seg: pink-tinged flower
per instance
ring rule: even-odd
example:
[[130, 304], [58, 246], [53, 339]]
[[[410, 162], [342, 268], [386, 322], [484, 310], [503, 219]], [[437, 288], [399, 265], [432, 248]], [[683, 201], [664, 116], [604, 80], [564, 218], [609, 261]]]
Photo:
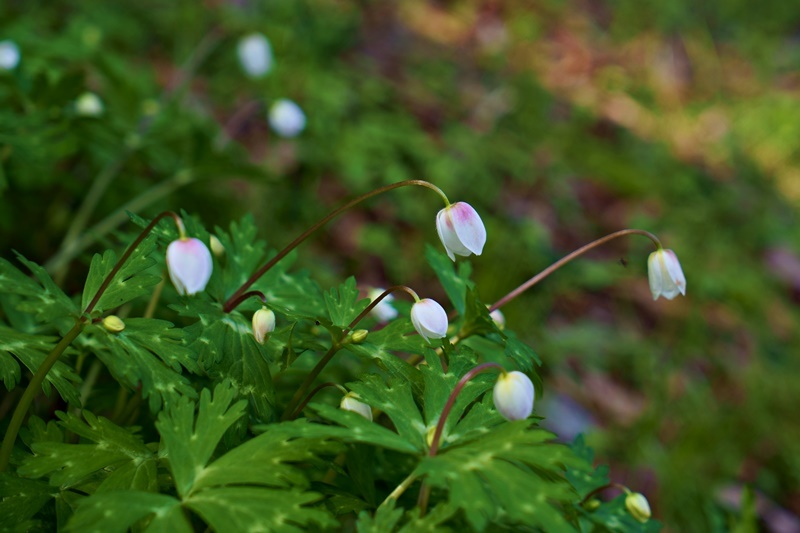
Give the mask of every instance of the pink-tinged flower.
[[659, 248], [658, 250], [650, 254], [648, 261], [648, 274], [650, 289], [655, 301], [660, 295], [668, 299], [672, 299], [679, 294], [685, 295], [686, 287], [686, 281], [680, 264], [676, 255], [672, 250]]
[[253, 334], [256, 340], [259, 344], [264, 344], [268, 337], [268, 334], [275, 330], [276, 324], [275, 313], [264, 306], [253, 314], [252, 321]]
[[465, 202], [458, 202], [443, 209], [437, 214], [436, 225], [438, 234], [451, 260], [455, 261], [455, 255], [467, 256], [471, 254], [480, 255], [486, 241], [486, 232], [483, 222], [475, 209]]
[[512, 371], [500, 375], [495, 385], [493, 392], [493, 398], [496, 409], [505, 418], [512, 421], [526, 419], [532, 412], [534, 404], [534, 387], [530, 379], [524, 373], [517, 371]]
[[170, 277], [178, 293], [182, 295], [192, 295], [203, 290], [211, 277], [212, 269], [212, 259], [211, 254], [205, 244], [198, 239], [185, 237], [174, 241], [167, 247], [166, 260]]
[[430, 339], [436, 339], [445, 337], [447, 333], [448, 325], [447, 315], [442, 306], [432, 299], [426, 298], [414, 303], [410, 313], [410, 317], [416, 331], [430, 344]]
[[373, 420], [372, 408], [368, 405], [360, 401], [355, 393], [349, 391], [342, 399], [340, 403], [340, 408], [344, 410], [355, 412], [370, 421]]

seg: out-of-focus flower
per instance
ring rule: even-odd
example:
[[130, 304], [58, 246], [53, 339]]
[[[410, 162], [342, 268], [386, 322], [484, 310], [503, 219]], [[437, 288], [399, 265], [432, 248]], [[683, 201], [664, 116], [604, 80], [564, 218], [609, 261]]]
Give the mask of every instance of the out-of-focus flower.
[[490, 317], [493, 321], [497, 327], [497, 328], [501, 330], [505, 328], [506, 322], [504, 314], [498, 309], [496, 309], [490, 312]]
[[629, 492], [625, 499], [625, 506], [632, 516], [637, 520], [643, 523], [648, 521], [651, 516], [651, 510], [648, 501], [645, 496], [640, 493]]
[[272, 69], [273, 61], [273, 55], [271, 46], [267, 38], [262, 33], [253, 33], [240, 39], [237, 46], [237, 52], [239, 60], [245, 73], [252, 78], [258, 78], [264, 76]]
[[211, 253], [203, 242], [198, 239], [184, 237], [172, 242], [167, 248], [166, 259], [170, 278], [179, 294], [184, 295], [192, 295], [205, 289], [212, 273], [212, 262]]
[[442, 306], [432, 299], [426, 298], [414, 303], [410, 313], [410, 317], [416, 331], [430, 344], [430, 339], [436, 339], [445, 337], [447, 332], [448, 324], [447, 315]]
[[358, 329], [353, 331], [351, 335], [351, 340], [353, 344], [359, 344], [365, 341], [369, 334], [369, 331], [365, 329]]
[[262, 308], [254, 313], [252, 320], [253, 333], [256, 340], [260, 344], [264, 344], [268, 337], [268, 334], [275, 330], [276, 320], [274, 312], [262, 305]]
[[223, 245], [219, 239], [214, 235], [210, 235], [209, 241], [211, 250], [215, 256], [220, 257], [225, 254], [225, 249]]
[[279, 99], [271, 106], [268, 117], [270, 125], [275, 132], [282, 137], [290, 138], [295, 137], [301, 133], [304, 129], [306, 124], [306, 118], [301, 108], [294, 102], [288, 99]]
[[486, 241], [486, 232], [483, 222], [475, 209], [465, 202], [458, 202], [443, 209], [437, 214], [436, 225], [438, 234], [451, 260], [455, 261], [455, 255], [467, 256], [471, 254], [480, 255]]
[[650, 289], [655, 301], [660, 295], [668, 299], [672, 299], [679, 294], [685, 295], [686, 287], [686, 281], [680, 264], [677, 257], [673, 251], [668, 249], [659, 248], [658, 250], [650, 254], [648, 261], [648, 274]]
[[510, 421], [527, 419], [532, 412], [534, 404], [534, 387], [530, 379], [524, 373], [517, 371], [511, 371], [500, 375], [495, 385], [493, 392], [493, 398], [495, 406], [502, 416]]
[[96, 117], [101, 115], [104, 110], [104, 106], [100, 98], [95, 93], [89, 92], [85, 92], [76, 99], [75, 104], [75, 109], [78, 115], [89, 117]]
[[344, 410], [355, 412], [370, 421], [373, 420], [372, 408], [368, 405], [360, 401], [355, 393], [349, 391], [342, 399], [340, 403], [340, 408]]
[[[398, 311], [390, 304], [394, 299], [393, 295], [389, 294], [380, 301], [370, 312], [379, 322], [385, 323], [395, 319], [398, 315]], [[384, 292], [385, 289], [379, 288], [373, 288], [368, 291], [368, 298], [373, 301]]]
[[20, 60], [20, 52], [18, 47], [13, 41], [5, 40], [0, 42], [0, 70], [12, 70], [17, 66]]
[[102, 320], [102, 324], [104, 328], [108, 331], [112, 333], [119, 333], [125, 329], [125, 325], [123, 321], [117, 316], [113, 315], [109, 315]]

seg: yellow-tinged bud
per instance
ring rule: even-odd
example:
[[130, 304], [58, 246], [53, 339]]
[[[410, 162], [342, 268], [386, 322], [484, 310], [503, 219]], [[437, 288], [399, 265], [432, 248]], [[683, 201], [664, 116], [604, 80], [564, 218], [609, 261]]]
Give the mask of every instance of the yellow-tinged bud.
[[210, 243], [210, 247], [212, 252], [216, 257], [220, 257], [225, 254], [225, 249], [219, 239], [214, 235], [210, 235], [209, 241]]
[[112, 333], [119, 333], [125, 329], [125, 325], [123, 321], [118, 317], [114, 315], [109, 315], [102, 320], [102, 324], [104, 328], [108, 331]]
[[344, 410], [355, 412], [370, 421], [373, 420], [372, 408], [368, 405], [360, 401], [358, 395], [353, 392], [348, 392], [342, 399], [340, 403], [340, 408]]
[[589, 511], [593, 511], [600, 507], [601, 503], [597, 498], [593, 498], [583, 503], [583, 507]]
[[352, 332], [351, 338], [353, 343], [357, 345], [365, 341], [369, 333], [369, 331], [365, 329], [359, 329]]
[[626, 497], [625, 502], [626, 508], [635, 519], [643, 523], [648, 521], [651, 516], [651, 510], [647, 499], [640, 493], [629, 492]]
[[276, 321], [274, 312], [262, 305], [262, 308], [254, 313], [252, 320], [253, 333], [257, 342], [261, 344], [265, 343], [268, 337], [268, 334], [275, 330]]
[[436, 429], [436, 426], [432, 426], [430, 427], [429, 427], [426, 433], [426, 441], [429, 448], [432, 446], [435, 433]]

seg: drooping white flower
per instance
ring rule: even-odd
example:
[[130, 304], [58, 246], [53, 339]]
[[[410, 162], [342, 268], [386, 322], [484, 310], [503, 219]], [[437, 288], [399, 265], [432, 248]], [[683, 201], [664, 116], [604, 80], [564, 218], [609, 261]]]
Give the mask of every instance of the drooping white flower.
[[198, 239], [185, 237], [174, 241], [167, 247], [166, 258], [170, 278], [179, 294], [184, 295], [191, 295], [204, 290], [211, 276], [213, 266], [211, 254], [205, 244]]
[[[395, 319], [398, 315], [398, 311], [390, 304], [394, 299], [394, 295], [390, 294], [382, 299], [379, 303], [372, 308], [370, 312], [379, 322], [385, 323]], [[368, 297], [372, 302], [383, 293], [385, 289], [381, 288], [373, 288], [368, 291]]]
[[651, 516], [651, 510], [648, 501], [644, 495], [640, 493], [629, 492], [625, 499], [625, 506], [632, 516], [638, 521], [643, 523], [648, 521]]
[[296, 137], [304, 130], [306, 123], [306, 118], [301, 108], [294, 102], [288, 99], [279, 99], [270, 107], [268, 119], [271, 127], [278, 135], [288, 138]]
[[440, 238], [450, 259], [455, 261], [455, 255], [467, 256], [471, 254], [480, 255], [486, 241], [486, 230], [480, 217], [473, 207], [464, 202], [458, 202], [439, 211], [436, 220], [437, 231]]
[[75, 104], [75, 109], [78, 115], [89, 117], [96, 117], [101, 115], [104, 110], [104, 106], [99, 96], [91, 92], [85, 92], [76, 99]]
[[355, 412], [370, 421], [373, 420], [372, 408], [358, 399], [358, 395], [352, 392], [348, 392], [342, 399], [340, 403], [340, 408], [344, 410]]
[[20, 52], [18, 46], [13, 42], [9, 40], [0, 41], [0, 70], [12, 70], [17, 66], [20, 60]]
[[268, 336], [268, 334], [275, 330], [276, 320], [274, 312], [263, 305], [261, 309], [255, 312], [252, 318], [252, 325], [254, 337], [259, 344], [264, 344]]
[[273, 54], [271, 46], [268, 39], [262, 33], [253, 33], [240, 39], [237, 46], [237, 56], [244, 71], [250, 78], [259, 78], [265, 75], [272, 69], [273, 61]]
[[496, 325], [498, 329], [503, 330], [506, 324], [506, 320], [504, 315], [498, 308], [490, 312], [490, 317]]
[[648, 275], [651, 292], [654, 300], [661, 296], [671, 300], [679, 294], [685, 295], [686, 287], [686, 281], [680, 264], [676, 255], [672, 250], [659, 248], [658, 250], [650, 254], [648, 261]]
[[414, 303], [410, 313], [410, 317], [416, 331], [430, 344], [430, 339], [436, 339], [445, 337], [447, 333], [448, 323], [447, 315], [442, 306], [432, 299], [426, 298]]
[[500, 375], [495, 385], [493, 392], [493, 399], [496, 408], [504, 418], [512, 421], [526, 419], [532, 412], [534, 404], [534, 387], [530, 379], [524, 373], [517, 371], [511, 371]]

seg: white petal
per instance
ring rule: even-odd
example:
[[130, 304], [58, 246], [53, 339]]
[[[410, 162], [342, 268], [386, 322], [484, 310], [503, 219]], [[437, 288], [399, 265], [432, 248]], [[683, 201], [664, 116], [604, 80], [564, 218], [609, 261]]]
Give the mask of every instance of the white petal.
[[464, 202], [458, 202], [452, 206], [451, 211], [454, 226], [457, 237], [462, 246], [475, 255], [481, 255], [484, 246], [486, 241], [486, 232], [485, 227], [480, 217], [475, 209], [470, 205]]
[[438, 303], [431, 299], [426, 299], [421, 300], [413, 305], [411, 311], [411, 320], [417, 332], [427, 341], [432, 338], [436, 339], [445, 337], [447, 333], [448, 323], [447, 315], [443, 308]]
[[170, 277], [179, 294], [192, 295], [203, 290], [211, 277], [213, 265], [210, 251], [201, 241], [195, 238], [187, 238], [174, 241], [168, 246], [166, 257]]
[[534, 388], [530, 379], [524, 374], [518, 371], [514, 371], [499, 375], [493, 391], [493, 398], [495, 406], [502, 416], [509, 420], [524, 420], [532, 413], [534, 402]]

